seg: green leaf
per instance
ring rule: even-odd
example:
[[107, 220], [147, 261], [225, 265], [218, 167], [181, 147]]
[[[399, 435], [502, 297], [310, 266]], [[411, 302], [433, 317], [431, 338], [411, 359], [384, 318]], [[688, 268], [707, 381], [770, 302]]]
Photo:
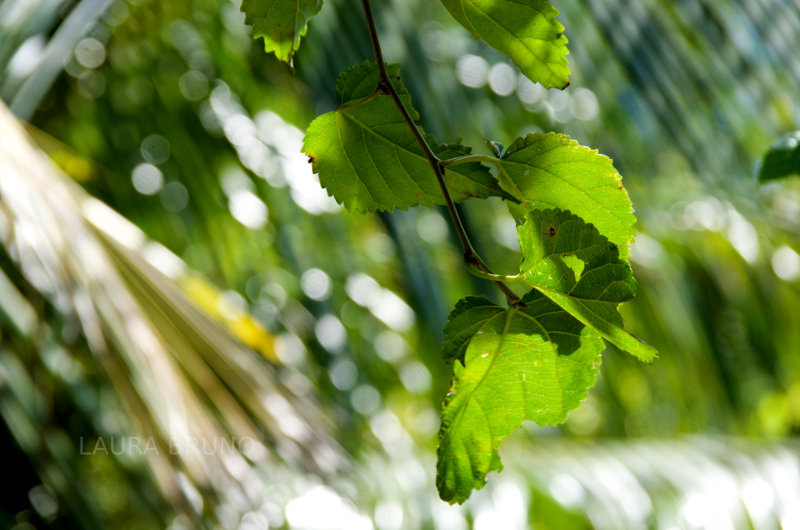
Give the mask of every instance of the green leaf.
[[599, 336], [539, 293], [532, 291], [523, 300], [528, 307], [504, 309], [482, 298], [472, 297], [460, 301], [448, 320], [443, 350], [446, 358], [463, 356], [464, 365], [455, 362], [453, 384], [443, 406], [438, 452], [437, 487], [443, 501], [463, 503], [473, 490], [483, 487], [486, 473], [502, 468], [497, 450], [504, 439], [527, 418], [543, 426], [566, 421], [568, 411], [576, 409], [595, 383], [604, 343]]
[[[341, 105], [337, 111], [324, 114], [315, 119], [308, 128], [302, 149], [310, 158], [313, 171], [318, 174], [323, 187], [349, 210], [364, 211], [389, 210], [417, 205], [444, 204], [444, 199], [435, 175], [414, 136], [391, 97], [378, 90], [378, 72], [375, 64], [369, 61], [350, 68], [341, 74], [337, 82], [337, 92]], [[478, 163], [469, 163], [446, 170], [445, 181], [453, 201], [496, 195], [509, 198], [485, 166]], [[471, 148], [458, 144], [441, 145], [432, 135], [422, 133], [435, 155], [445, 159], [468, 154]], [[394, 86], [402, 102], [415, 121], [420, 117], [411, 105], [410, 95], [399, 78], [399, 65], [387, 65]]]
[[241, 11], [245, 13], [245, 23], [253, 26], [253, 38], [264, 37], [266, 52], [274, 52], [278, 59], [285, 62], [291, 63], [292, 57], [299, 47], [301, 38], [306, 34], [309, 21], [320, 9], [322, 5], [322, 0], [242, 0]]
[[471, 339], [487, 324], [496, 319], [500, 319], [506, 313], [506, 309], [484, 299], [476, 297], [469, 297], [458, 302], [453, 312], [449, 315], [448, 320], [444, 328], [444, 339], [442, 343], [442, 355], [445, 361], [449, 363], [456, 359], [464, 363], [464, 355]]
[[569, 84], [568, 76], [570, 72], [567, 59], [567, 39], [562, 33], [564, 28], [555, 18], [558, 12], [547, 0], [440, 0], [453, 17], [477, 39], [482, 39], [495, 49], [510, 57], [514, 62], [529, 79], [546, 87], [563, 88]]
[[775, 142], [765, 156], [760, 170], [758, 176], [759, 182], [764, 182], [791, 176], [800, 176], [800, 131], [796, 131], [785, 135]]
[[528, 285], [539, 291], [586, 325], [592, 327], [611, 343], [645, 362], [650, 362], [658, 356], [656, 350], [624, 330], [622, 319], [617, 310], [619, 303], [629, 300], [635, 295], [637, 284], [629, 264], [619, 258], [617, 247], [598, 232], [596, 228], [569, 212], [556, 209], [544, 210], [535, 210], [529, 214], [525, 223], [518, 230], [523, 258], [520, 267], [520, 278]]
[[519, 201], [519, 205], [508, 205], [511, 212], [519, 220], [524, 219], [525, 214], [533, 209], [558, 208], [571, 211], [593, 225], [612, 242], [618, 246], [623, 259], [629, 258], [629, 247], [635, 236], [633, 225], [636, 221], [631, 203], [620, 176], [609, 158], [587, 147], [582, 146], [565, 135], [554, 133], [537, 133], [518, 138], [498, 162], [500, 185]]

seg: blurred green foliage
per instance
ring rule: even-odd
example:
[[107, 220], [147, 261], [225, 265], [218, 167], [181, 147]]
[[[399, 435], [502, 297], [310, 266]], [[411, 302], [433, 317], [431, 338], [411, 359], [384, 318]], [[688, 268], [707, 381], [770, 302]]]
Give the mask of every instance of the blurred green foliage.
[[[451, 376], [438, 351], [447, 310], [468, 292], [497, 299], [490, 285], [464, 272], [456, 238], [438, 209], [372, 215], [345, 214], [319, 187], [300, 151], [302, 132], [315, 115], [335, 109], [334, 84], [339, 72], [372, 56], [356, 0], [326, 1], [288, 69], [251, 38], [237, 2], [3, 0], [0, 4], [0, 98], [32, 126], [31, 134], [68, 176], [183, 260], [191, 270], [179, 285], [260, 354], [251, 356], [277, 374], [257, 390], [304, 381], [300, 395], [314, 397], [329, 429], [361, 471], [327, 474], [290, 464], [288, 476], [307, 478], [271, 491], [274, 507], [260, 511], [275, 528], [298, 522], [299, 499], [331, 499], [311, 486], [322, 480], [382, 528], [487, 526], [505, 513], [513, 525], [550, 528], [703, 526], [697, 504], [717, 507], [732, 527], [792, 527], [798, 451], [792, 439], [800, 429], [800, 186], [797, 178], [758, 185], [757, 164], [775, 139], [800, 127], [800, 13], [792, 1], [559, 2], [570, 50], [571, 86], [562, 92], [531, 85], [506, 58], [466, 34], [437, 2], [414, 0], [374, 3], [386, 59], [398, 63], [424, 127], [445, 143], [460, 137], [474, 146], [544, 130], [563, 132], [613, 158], [637, 209], [638, 235], [631, 254], [639, 286], [636, 300], [622, 308], [627, 327], [662, 352], [659, 361], [647, 367], [619, 351], [606, 351], [597, 387], [563, 427], [542, 429], [530, 424], [505, 447], [503, 479], [459, 509], [438, 506], [432, 478], [437, 412]], [[174, 516], [193, 511], [163, 492], [145, 460], [78, 455], [79, 440], [141, 433], [141, 419], [124, 406], [78, 320], [35, 284], [0, 221], [0, 410], [8, 431], [3, 451], [21, 465], [16, 487], [29, 493], [3, 499], [0, 523], [97, 527], [191, 526], [245, 521], [234, 506], [215, 511], [213, 484], [197, 521]], [[477, 248], [497, 272], [518, 270], [514, 223], [499, 200], [466, 202], [461, 210]], [[91, 12], [100, 19], [59, 49], [46, 44], [66, 37], [81, 4], [101, 6]], [[37, 104], [28, 81], [52, 63], [59, 73]], [[144, 307], [162, 307], [174, 292], [154, 287], [137, 291]], [[224, 408], [209, 394], [197, 402], [224, 420]], [[134, 279], [150, 274], [120, 257], [116, 263]], [[700, 462], [715, 471], [692, 480], [683, 477]], [[617, 500], [597, 493], [615, 490], [615, 480], [627, 484]], [[219, 395], [243, 396], [229, 378]], [[743, 500], [713, 502], [717, 490]], [[676, 477], [653, 463], [674, 462]], [[153, 292], [164, 293], [162, 302], [146, 305]]]

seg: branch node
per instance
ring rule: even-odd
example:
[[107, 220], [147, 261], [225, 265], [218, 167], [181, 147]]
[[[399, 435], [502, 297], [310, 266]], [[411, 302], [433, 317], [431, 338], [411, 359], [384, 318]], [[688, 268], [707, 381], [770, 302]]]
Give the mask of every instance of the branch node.
[[379, 81], [378, 85], [378, 89], [383, 93], [387, 95], [391, 95], [391, 90], [390, 86], [391, 86], [389, 81], [385, 79], [381, 78]]
[[522, 309], [527, 308], [527, 304], [524, 303], [521, 299], [517, 298], [515, 299], [517, 300], [508, 300], [510, 306], [517, 307], [515, 308]]

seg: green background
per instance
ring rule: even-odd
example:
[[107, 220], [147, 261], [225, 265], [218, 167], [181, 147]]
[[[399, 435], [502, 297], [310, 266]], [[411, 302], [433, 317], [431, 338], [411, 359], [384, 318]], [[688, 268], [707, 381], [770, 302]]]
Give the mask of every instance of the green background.
[[[422, 208], [377, 215], [348, 214], [319, 188], [299, 150], [304, 129], [316, 115], [335, 109], [334, 83], [339, 72], [372, 56], [359, 2], [328, 0], [313, 20], [290, 69], [253, 40], [235, 1], [0, 1], [0, 99], [24, 121], [36, 142], [72, 179], [189, 266], [169, 282], [132, 252], [104, 243], [102, 247], [163, 348], [138, 343], [140, 350], [168, 358], [181, 387], [136, 356], [137, 335], [118, 321], [99, 319], [110, 357], [88, 338], [80, 307], [116, 307], [122, 295], [90, 288], [103, 270], [67, 226], [43, 226], [41, 241], [67, 241], [75, 254], [61, 263], [26, 259], [17, 239], [38, 231], [36, 214], [0, 227], [0, 406], [4, 461], [15, 467], [5, 478], [12, 492], [0, 504], [0, 525], [128, 528], [255, 525], [281, 527], [450, 528], [744, 528], [792, 527], [800, 520], [797, 433], [800, 422], [800, 187], [796, 178], [757, 184], [759, 162], [775, 139], [800, 127], [800, 12], [793, 2], [590, 1], [557, 3], [570, 45], [571, 87], [547, 91], [526, 81], [508, 59], [468, 35], [437, 1], [411, 0], [373, 3], [386, 60], [398, 63], [424, 127], [444, 142], [460, 138], [483, 154], [487, 138], [509, 145], [518, 136], [537, 131], [560, 131], [614, 159], [639, 217], [631, 261], [640, 286], [636, 299], [622, 307], [627, 329], [657, 347], [661, 358], [648, 367], [608, 345], [597, 385], [561, 428], [524, 425], [500, 449], [506, 469], [460, 508], [439, 502], [434, 485], [437, 414], [451, 377], [438, 352], [446, 316], [459, 298], [479, 294], [499, 301], [492, 285], [467, 274], [444, 210]], [[196, 432], [260, 440], [265, 450], [237, 459], [215, 451], [198, 458], [137, 453], [82, 455], [97, 442], [170, 437], [158, 418], [165, 413], [187, 418]], [[517, 271], [514, 224], [500, 200], [468, 200], [460, 207], [474, 243], [495, 271]], [[0, 185], [0, 210], [7, 219], [20, 195]], [[212, 319], [182, 302], [176, 284], [203, 306]], [[228, 343], [230, 332], [242, 338], [253, 351]], [[3, 126], [0, 139], [7, 146], [13, 130]]]

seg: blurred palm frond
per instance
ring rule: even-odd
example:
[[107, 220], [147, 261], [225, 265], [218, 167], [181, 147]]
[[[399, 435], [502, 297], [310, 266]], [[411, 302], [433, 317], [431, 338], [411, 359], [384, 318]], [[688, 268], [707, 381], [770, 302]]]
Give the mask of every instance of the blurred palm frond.
[[[257, 509], [266, 501], [267, 484], [285, 484], [299, 472], [324, 476], [339, 471], [348, 464], [309, 390], [310, 383], [291, 369], [273, 367], [239, 344], [222, 325], [192, 304], [176, 284], [137, 255], [146, 240], [141, 232], [100, 202], [86, 195], [39, 152], [7, 109], [0, 107], [3, 136], [0, 146], [0, 231], [7, 256], [14, 262], [25, 282], [61, 317], [64, 328], [78, 327], [93, 357], [79, 361], [68, 349], [60, 353], [70, 364], [97, 363], [87, 371], [100, 370], [110, 382], [125, 412], [109, 423], [107, 418], [97, 417], [96, 432], [113, 437], [138, 436], [154, 449], [143, 452], [153, 478], [165, 498], [182, 512], [198, 516], [203, 513], [203, 499], [247, 510]], [[48, 307], [33, 309], [5, 278], [5, 293], [0, 304], [19, 334], [37, 341], [54, 330], [44, 330]], [[26, 361], [12, 351], [5, 351], [3, 364], [8, 377], [25, 371]], [[21, 443], [31, 436], [13, 416], [5, 419]], [[48, 411], [27, 407], [28, 421], [45, 425]], [[229, 441], [233, 451], [203, 454], [204, 447]], [[169, 271], [180, 272], [183, 263], [173, 255]], [[162, 247], [150, 246], [150, 256], [160, 248], [162, 257], [170, 254]], [[13, 393], [17, 398], [32, 390], [23, 386]], [[61, 440], [76, 447], [77, 440]]]

